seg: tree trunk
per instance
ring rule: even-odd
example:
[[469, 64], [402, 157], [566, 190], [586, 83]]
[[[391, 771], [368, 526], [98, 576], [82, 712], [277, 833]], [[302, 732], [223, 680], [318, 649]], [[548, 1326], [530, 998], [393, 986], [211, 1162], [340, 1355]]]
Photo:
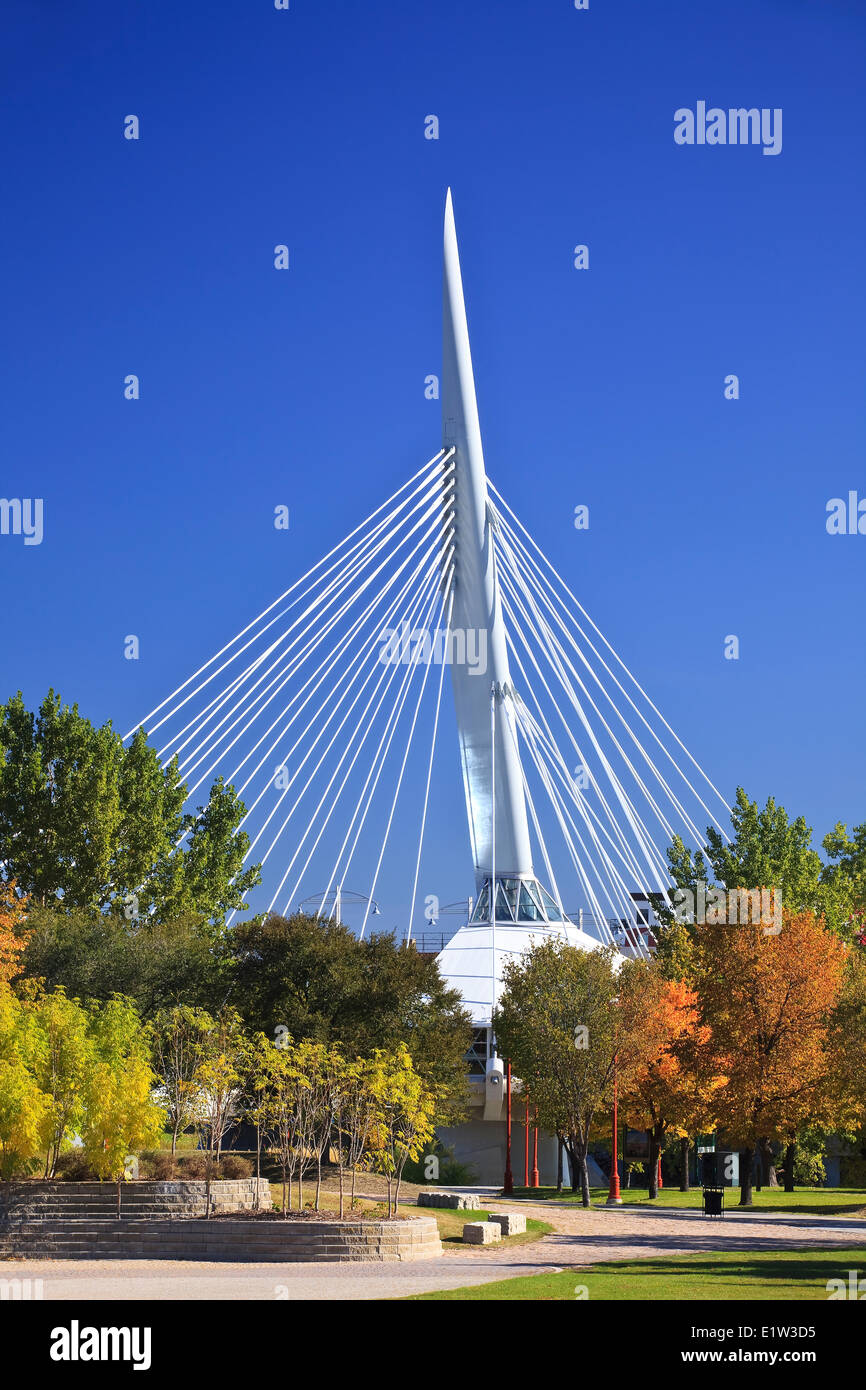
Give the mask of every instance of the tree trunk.
[[772, 1189], [778, 1187], [778, 1180], [775, 1169], [775, 1162], [769, 1138], [762, 1138], [759, 1148], [764, 1184]]
[[591, 1203], [587, 1157], [586, 1149], [582, 1147], [579, 1160], [580, 1168], [580, 1178], [582, 1205], [585, 1208], [589, 1208]]
[[563, 1190], [563, 1148], [564, 1148], [562, 1136], [558, 1134], [557, 1139], [557, 1167], [556, 1188], [557, 1194], [561, 1194]]
[[212, 1174], [213, 1152], [209, 1147], [208, 1154], [206, 1172], [206, 1219], [210, 1219], [211, 1211], [211, 1184]]
[[690, 1191], [689, 1163], [690, 1157], [690, 1141], [688, 1137], [680, 1138], [681, 1175], [680, 1184], [680, 1191], [686, 1192]]
[[259, 1187], [261, 1175], [261, 1128], [259, 1123], [257, 1123], [257, 1149], [256, 1170], [257, 1184], [255, 1209], [260, 1211], [260, 1202]]
[[580, 1179], [577, 1136], [571, 1133], [566, 1147], [570, 1163], [570, 1180], [571, 1191], [573, 1194], [577, 1192], [580, 1183]]
[[784, 1189], [786, 1193], [792, 1193], [795, 1191], [794, 1166], [797, 1145], [795, 1141], [786, 1146], [784, 1161]]
[[753, 1177], [754, 1147], [748, 1147], [741, 1152], [740, 1159], [741, 1170], [740, 1177], [740, 1197], [739, 1206], [744, 1207], [751, 1207], [753, 1203], [752, 1189]]
[[648, 1194], [650, 1200], [656, 1199], [658, 1195], [658, 1174], [660, 1154], [660, 1145], [658, 1140], [652, 1132], [650, 1132], [649, 1153]]

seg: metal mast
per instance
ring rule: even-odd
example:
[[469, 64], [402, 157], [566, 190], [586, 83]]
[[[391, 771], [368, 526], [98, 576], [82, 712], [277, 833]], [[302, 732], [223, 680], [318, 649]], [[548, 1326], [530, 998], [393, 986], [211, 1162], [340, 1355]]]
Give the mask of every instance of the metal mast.
[[[477, 653], [486, 653], [486, 666], [452, 660], [451, 671], [476, 882], [478, 888], [491, 873], [494, 836], [492, 794], [495, 738], [495, 877], [532, 875], [531, 850], [522, 778], [506, 694], [510, 687], [509, 664], [493, 553], [490, 510], [451, 193], [449, 188], [445, 208], [442, 404], [444, 448], [454, 449], [455, 585], [452, 630], [466, 641], [477, 641]], [[496, 706], [495, 733], [491, 733], [491, 686]]]

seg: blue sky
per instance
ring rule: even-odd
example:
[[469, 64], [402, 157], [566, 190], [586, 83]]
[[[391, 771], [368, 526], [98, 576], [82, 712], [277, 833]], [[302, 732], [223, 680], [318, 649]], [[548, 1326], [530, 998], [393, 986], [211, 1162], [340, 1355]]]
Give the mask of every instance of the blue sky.
[[[730, 798], [739, 782], [762, 801], [770, 792], [823, 833], [837, 820], [863, 820], [864, 536], [828, 536], [826, 502], [866, 488], [864, 461], [864, 9], [852, 0], [736, 0], [724, 6], [596, 0], [582, 13], [566, 0], [420, 5], [293, 0], [287, 13], [265, 0], [62, 4], [9, 1], [4, 14], [6, 404], [3, 416], [3, 495], [45, 499], [42, 545], [0, 536], [0, 566], [7, 617], [2, 689], [37, 703], [50, 684], [91, 718], [126, 730], [399, 485], [439, 445], [439, 403], [424, 400], [424, 378], [439, 368], [441, 325], [441, 223], [446, 185], [454, 191], [488, 472], [713, 779]], [[426, 887], [446, 900], [472, 888], [456, 745], [439, 750]], [[675, 109], [708, 105], [783, 108], [783, 152], [768, 158], [756, 147], [678, 147], [673, 138]], [[400, 920], [415, 835], [407, 815], [377, 891], [385, 916]], [[289, 244], [291, 270], [273, 270], [274, 244]], [[140, 375], [141, 400], [123, 400], [126, 373]], [[123, 140], [123, 117], [138, 114], [142, 138]], [[575, 244], [590, 246], [590, 270], [572, 268]], [[290, 531], [273, 529], [273, 508], [290, 506]], [[572, 527], [575, 504], [590, 506], [589, 531]], [[124, 660], [123, 638], [139, 635], [141, 660]], [[724, 636], [740, 636], [740, 660], [723, 659]], [[726, 374], [740, 376], [740, 400], [723, 399]], [[424, 140], [425, 116], [439, 116], [439, 141]]]

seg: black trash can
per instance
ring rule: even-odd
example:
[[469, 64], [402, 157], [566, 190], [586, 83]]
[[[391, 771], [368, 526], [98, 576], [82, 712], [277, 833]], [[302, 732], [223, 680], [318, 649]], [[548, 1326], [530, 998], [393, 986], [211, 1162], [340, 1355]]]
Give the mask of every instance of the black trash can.
[[721, 1217], [724, 1213], [724, 1189], [717, 1189], [705, 1188], [703, 1191], [703, 1212], [705, 1216], [716, 1216]]

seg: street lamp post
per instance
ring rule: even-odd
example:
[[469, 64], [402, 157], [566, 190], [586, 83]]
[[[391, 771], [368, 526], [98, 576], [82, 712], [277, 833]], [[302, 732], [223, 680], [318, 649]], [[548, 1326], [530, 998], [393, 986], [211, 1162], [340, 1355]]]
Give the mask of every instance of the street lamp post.
[[340, 923], [343, 905], [367, 904], [374, 916], [381, 916], [381, 909], [377, 901], [361, 893], [343, 889], [341, 884], [334, 889], [328, 889], [321, 893], [315, 893], [298, 902], [296, 910], [302, 912], [313, 904], [317, 904], [316, 917], [323, 917], [327, 903], [333, 904], [327, 914], [328, 918]]
[[533, 1166], [531, 1178], [531, 1185], [534, 1189], [539, 1187], [538, 1152], [538, 1106], [536, 1105], [534, 1109], [533, 1148]]
[[612, 1160], [609, 1189], [609, 1195], [606, 1204], [622, 1204], [618, 1166], [618, 1079], [617, 1066], [618, 1058], [615, 1052], [613, 1065], [614, 1085], [612, 1127]]
[[512, 1130], [512, 1071], [510, 1059], [506, 1065], [506, 1095], [507, 1099], [506, 1112], [506, 1163], [503, 1187], [504, 1194], [509, 1195], [513, 1193], [513, 1178], [511, 1160]]

